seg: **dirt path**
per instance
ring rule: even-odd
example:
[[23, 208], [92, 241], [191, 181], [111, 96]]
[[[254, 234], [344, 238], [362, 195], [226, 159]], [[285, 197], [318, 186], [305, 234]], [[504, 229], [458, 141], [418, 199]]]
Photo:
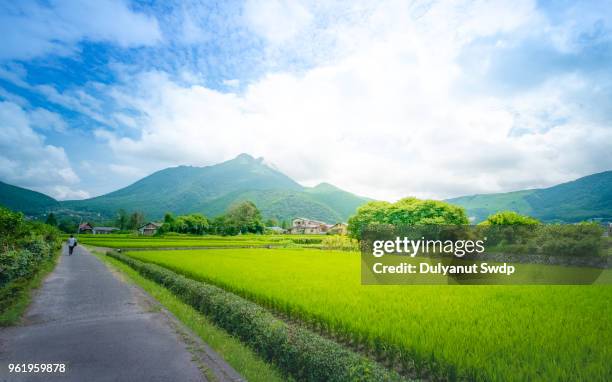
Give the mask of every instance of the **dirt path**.
[[[67, 256], [65, 247], [59, 263], [38, 292], [24, 319], [23, 325], [0, 330], [0, 381], [204, 381], [208, 380], [227, 381], [241, 380], [240, 376], [209, 348], [187, 330], [170, 314], [139, 288], [125, 282], [85, 249], [79, 245], [72, 256]], [[59, 363], [67, 365], [65, 373], [9, 373], [9, 363], [17, 364], [40, 363]]]

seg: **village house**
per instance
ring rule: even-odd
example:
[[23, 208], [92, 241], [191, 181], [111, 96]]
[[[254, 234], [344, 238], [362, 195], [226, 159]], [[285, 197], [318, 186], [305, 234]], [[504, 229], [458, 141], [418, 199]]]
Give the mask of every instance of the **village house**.
[[152, 236], [156, 234], [158, 230], [162, 225], [162, 223], [154, 222], [149, 222], [138, 228], [138, 230], [139, 234], [145, 236]]
[[94, 234], [110, 234], [116, 231], [119, 231], [119, 228], [111, 227], [93, 227], [92, 232]]
[[293, 234], [325, 234], [331, 226], [324, 222], [311, 219], [303, 218], [295, 218], [292, 222], [292, 227], [288, 229], [288, 233]]
[[336, 223], [329, 228], [327, 233], [329, 234], [342, 235], [347, 235], [348, 233], [348, 225], [345, 223]]
[[78, 233], [80, 233], [89, 234], [93, 232], [93, 227], [90, 223], [87, 222], [81, 223], [78, 228]]

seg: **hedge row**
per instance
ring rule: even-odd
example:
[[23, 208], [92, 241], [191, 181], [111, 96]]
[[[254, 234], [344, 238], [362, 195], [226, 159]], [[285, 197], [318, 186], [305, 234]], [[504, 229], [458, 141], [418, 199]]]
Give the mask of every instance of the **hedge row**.
[[170, 290], [186, 303], [208, 316], [219, 326], [240, 339], [265, 359], [275, 364], [282, 370], [297, 380], [302, 381], [397, 381], [404, 380], [396, 373], [386, 369], [374, 362], [349, 350], [338, 344], [298, 326], [289, 325], [273, 316], [270, 312], [256, 304], [215, 286], [189, 279], [160, 266], [139, 261], [122, 254], [108, 251], [108, 255], [125, 263], [146, 277], [155, 281]]

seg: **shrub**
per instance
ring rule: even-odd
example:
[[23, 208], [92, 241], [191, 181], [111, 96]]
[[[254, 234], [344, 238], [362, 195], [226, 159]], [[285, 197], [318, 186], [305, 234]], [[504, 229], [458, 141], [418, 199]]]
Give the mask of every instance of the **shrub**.
[[157, 265], [145, 263], [115, 252], [107, 252], [108, 255], [125, 263], [144, 276], [157, 282], [170, 290], [185, 302], [206, 315], [219, 326], [240, 339], [265, 359], [276, 364], [279, 368], [297, 380], [310, 381], [396, 381], [403, 380], [399, 375], [382, 367], [376, 363], [347, 349], [331, 340], [326, 339], [298, 326], [289, 325], [273, 316], [269, 311], [256, 304], [215, 286], [189, 279]]
[[514, 226], [519, 225], [524, 225], [531, 226], [541, 224], [538, 220], [528, 216], [519, 214], [513, 211], [503, 211], [491, 215], [484, 221], [478, 224], [481, 225], [501, 225], [506, 226], [510, 225]]
[[60, 234], [58, 228], [39, 222], [26, 221], [22, 214], [0, 207], [0, 288], [16, 279], [33, 275], [43, 261], [51, 257], [54, 250], [60, 247]]
[[322, 240], [321, 245], [322, 249], [336, 250], [355, 251], [359, 251], [359, 244], [357, 240], [350, 238], [346, 236], [336, 235], [330, 235], [332, 236], [327, 236]]

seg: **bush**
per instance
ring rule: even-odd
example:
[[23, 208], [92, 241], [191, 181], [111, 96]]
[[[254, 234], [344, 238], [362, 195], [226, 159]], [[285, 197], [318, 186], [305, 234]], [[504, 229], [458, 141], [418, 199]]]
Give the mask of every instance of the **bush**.
[[561, 225], [557, 224], [544, 226], [538, 231], [537, 240], [542, 254], [554, 256], [597, 256], [602, 254], [602, 240], [603, 228], [596, 224], [587, 224], [567, 225]]
[[382, 367], [376, 363], [347, 349], [336, 343], [298, 326], [289, 325], [273, 316], [270, 312], [258, 305], [217, 287], [205, 283], [192, 280], [157, 265], [145, 263], [115, 252], [107, 252], [108, 255], [125, 263], [144, 276], [157, 282], [170, 290], [185, 302], [209, 317], [219, 326], [238, 338], [267, 360], [274, 363], [282, 370], [297, 380], [306, 381], [396, 381], [403, 380], [399, 375]]
[[481, 225], [495, 225], [510, 226], [508, 225], [517, 226], [515, 225], [524, 226], [531, 226], [541, 224], [538, 220], [526, 215], [522, 215], [517, 213], [513, 211], [502, 211], [488, 216], [486, 220], [478, 224]]
[[336, 250], [355, 251], [359, 251], [359, 244], [357, 240], [350, 238], [346, 236], [336, 235], [327, 236], [322, 240], [321, 245], [322, 249]]
[[29, 277], [33, 275], [43, 261], [51, 257], [55, 249], [59, 248], [60, 242], [60, 233], [57, 228], [40, 222], [31, 222], [26, 220], [22, 214], [0, 207], [0, 288], [18, 278]]

